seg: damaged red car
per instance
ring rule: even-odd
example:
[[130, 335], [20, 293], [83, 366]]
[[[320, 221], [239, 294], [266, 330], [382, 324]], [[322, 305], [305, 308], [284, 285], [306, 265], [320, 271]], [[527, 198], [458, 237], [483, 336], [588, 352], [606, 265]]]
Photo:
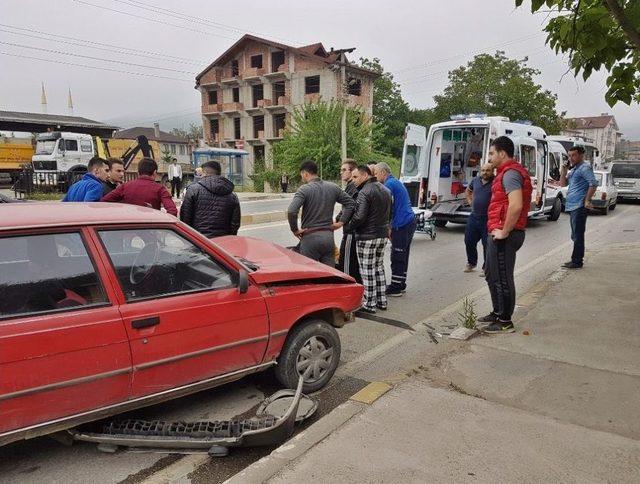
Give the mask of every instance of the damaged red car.
[[340, 339], [335, 329], [353, 319], [353, 312], [360, 307], [363, 289], [347, 275], [269, 242], [243, 237], [224, 237], [211, 241], [165, 213], [143, 207], [107, 204], [69, 204], [13, 204], [0, 207], [0, 445], [62, 430], [87, 422], [217, 386], [274, 366], [277, 377], [285, 387], [294, 388], [302, 375], [306, 393], [318, 390], [332, 378], [340, 359]]

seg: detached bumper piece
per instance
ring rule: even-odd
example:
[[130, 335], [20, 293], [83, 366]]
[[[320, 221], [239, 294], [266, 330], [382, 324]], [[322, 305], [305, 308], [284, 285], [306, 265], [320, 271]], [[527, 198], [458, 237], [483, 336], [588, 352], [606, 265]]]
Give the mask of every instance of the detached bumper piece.
[[265, 412], [265, 403], [270, 402], [285, 391], [278, 392], [264, 402], [259, 409], [258, 416], [250, 419], [206, 422], [176, 422], [127, 420], [105, 424], [101, 433], [85, 432], [75, 428], [68, 431], [75, 440], [98, 443], [98, 450], [106, 452], [115, 452], [120, 446], [133, 448], [170, 449], [174, 452], [188, 452], [197, 449], [207, 449], [212, 456], [227, 456], [229, 447], [273, 446], [280, 444], [292, 436], [296, 422], [307, 418], [317, 409], [317, 402], [302, 394], [303, 379], [300, 378], [295, 393], [291, 390], [285, 392], [287, 406], [280, 405], [280, 411], [272, 412], [280, 415], [272, 415]]

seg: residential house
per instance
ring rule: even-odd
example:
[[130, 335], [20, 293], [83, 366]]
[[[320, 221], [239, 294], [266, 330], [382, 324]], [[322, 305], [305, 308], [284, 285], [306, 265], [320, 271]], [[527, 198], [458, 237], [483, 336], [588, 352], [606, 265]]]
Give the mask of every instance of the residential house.
[[[366, 115], [372, 116], [373, 94], [373, 82], [379, 74], [353, 64], [347, 60], [346, 54], [354, 49], [332, 50], [327, 51], [321, 43], [300, 47], [294, 47], [246, 34], [196, 77], [196, 88], [201, 92], [202, 102], [203, 129], [205, 141], [210, 146], [239, 148], [249, 151], [247, 173], [253, 173], [254, 161], [267, 159], [273, 145], [282, 139], [284, 131], [291, 120], [291, 113], [298, 106], [321, 99], [327, 101], [343, 98], [348, 104], [362, 107]], [[342, 79], [342, 66], [345, 74]]]
[[567, 136], [580, 136], [593, 142], [599, 150], [602, 160], [610, 160], [614, 158], [617, 146], [620, 141], [622, 134], [619, 129], [614, 116], [607, 113], [603, 113], [599, 116], [589, 117], [567, 118], [567, 127], [561, 134]]

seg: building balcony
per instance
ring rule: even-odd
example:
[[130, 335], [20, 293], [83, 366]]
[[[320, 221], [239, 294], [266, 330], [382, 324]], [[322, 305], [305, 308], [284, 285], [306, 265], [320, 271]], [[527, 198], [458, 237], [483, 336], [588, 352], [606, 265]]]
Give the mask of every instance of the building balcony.
[[282, 112], [286, 111], [290, 105], [290, 98], [287, 96], [279, 96], [275, 104], [266, 105], [265, 108], [270, 112]]
[[220, 104], [210, 104], [202, 106], [202, 114], [207, 115], [221, 114], [223, 109], [223, 105], [219, 103]]
[[278, 80], [284, 80], [290, 78], [289, 69], [289, 64], [285, 63], [280, 65], [276, 71], [265, 73], [264, 76], [266, 78], [273, 81]]
[[320, 93], [312, 93], [308, 94], [304, 94], [304, 102], [307, 103], [314, 103], [320, 101]]
[[268, 141], [278, 141], [283, 139], [285, 128], [281, 128], [276, 131], [274, 128], [274, 135], [267, 138]]
[[239, 74], [239, 72], [235, 72], [231, 69], [224, 69], [222, 72], [220, 82], [222, 85], [229, 86], [238, 86], [241, 80]]
[[230, 103], [223, 103], [222, 106], [222, 113], [225, 114], [235, 114], [241, 111], [244, 111], [244, 107], [243, 103], [237, 102], [232, 102]]
[[222, 79], [222, 73], [219, 69], [215, 69], [208, 72], [200, 79], [200, 87], [214, 87], [219, 86]]
[[242, 79], [249, 83], [261, 83], [262, 81], [261, 76], [264, 76], [266, 71], [264, 68], [247, 68], [243, 73]]
[[273, 104], [272, 100], [270, 99], [260, 99], [262, 100], [258, 100], [257, 104], [259, 108], [265, 108]]
[[254, 137], [246, 140], [249, 144], [253, 145], [257, 145], [264, 144], [266, 140], [265, 134], [264, 130], [260, 130], [256, 132], [254, 132]]

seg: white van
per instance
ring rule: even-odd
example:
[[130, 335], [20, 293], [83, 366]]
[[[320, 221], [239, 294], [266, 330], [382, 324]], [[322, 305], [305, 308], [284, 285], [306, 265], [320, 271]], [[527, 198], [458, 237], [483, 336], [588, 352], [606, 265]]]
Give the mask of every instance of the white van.
[[427, 133], [426, 127], [410, 124], [406, 126], [402, 161], [401, 180], [408, 189], [413, 205], [419, 209], [430, 208], [438, 226], [444, 226], [449, 221], [465, 224], [471, 210], [465, 200], [465, 190], [467, 185], [479, 172], [481, 165], [487, 162], [490, 142], [500, 136], [507, 136], [513, 140], [515, 147], [515, 158], [530, 172], [533, 190], [529, 216], [533, 218], [547, 218], [553, 221], [557, 220], [561, 212], [562, 203], [559, 190], [555, 188], [549, 190], [550, 160], [547, 136], [543, 129], [524, 122], [510, 122], [508, 118], [479, 115], [453, 116], [451, 121], [433, 124]]
[[47, 133], [41, 133], [36, 135], [36, 146], [35, 153], [32, 157], [32, 164], [35, 172], [86, 172], [86, 168], [89, 161], [95, 155], [96, 151], [92, 135], [66, 132], [49, 132]]

